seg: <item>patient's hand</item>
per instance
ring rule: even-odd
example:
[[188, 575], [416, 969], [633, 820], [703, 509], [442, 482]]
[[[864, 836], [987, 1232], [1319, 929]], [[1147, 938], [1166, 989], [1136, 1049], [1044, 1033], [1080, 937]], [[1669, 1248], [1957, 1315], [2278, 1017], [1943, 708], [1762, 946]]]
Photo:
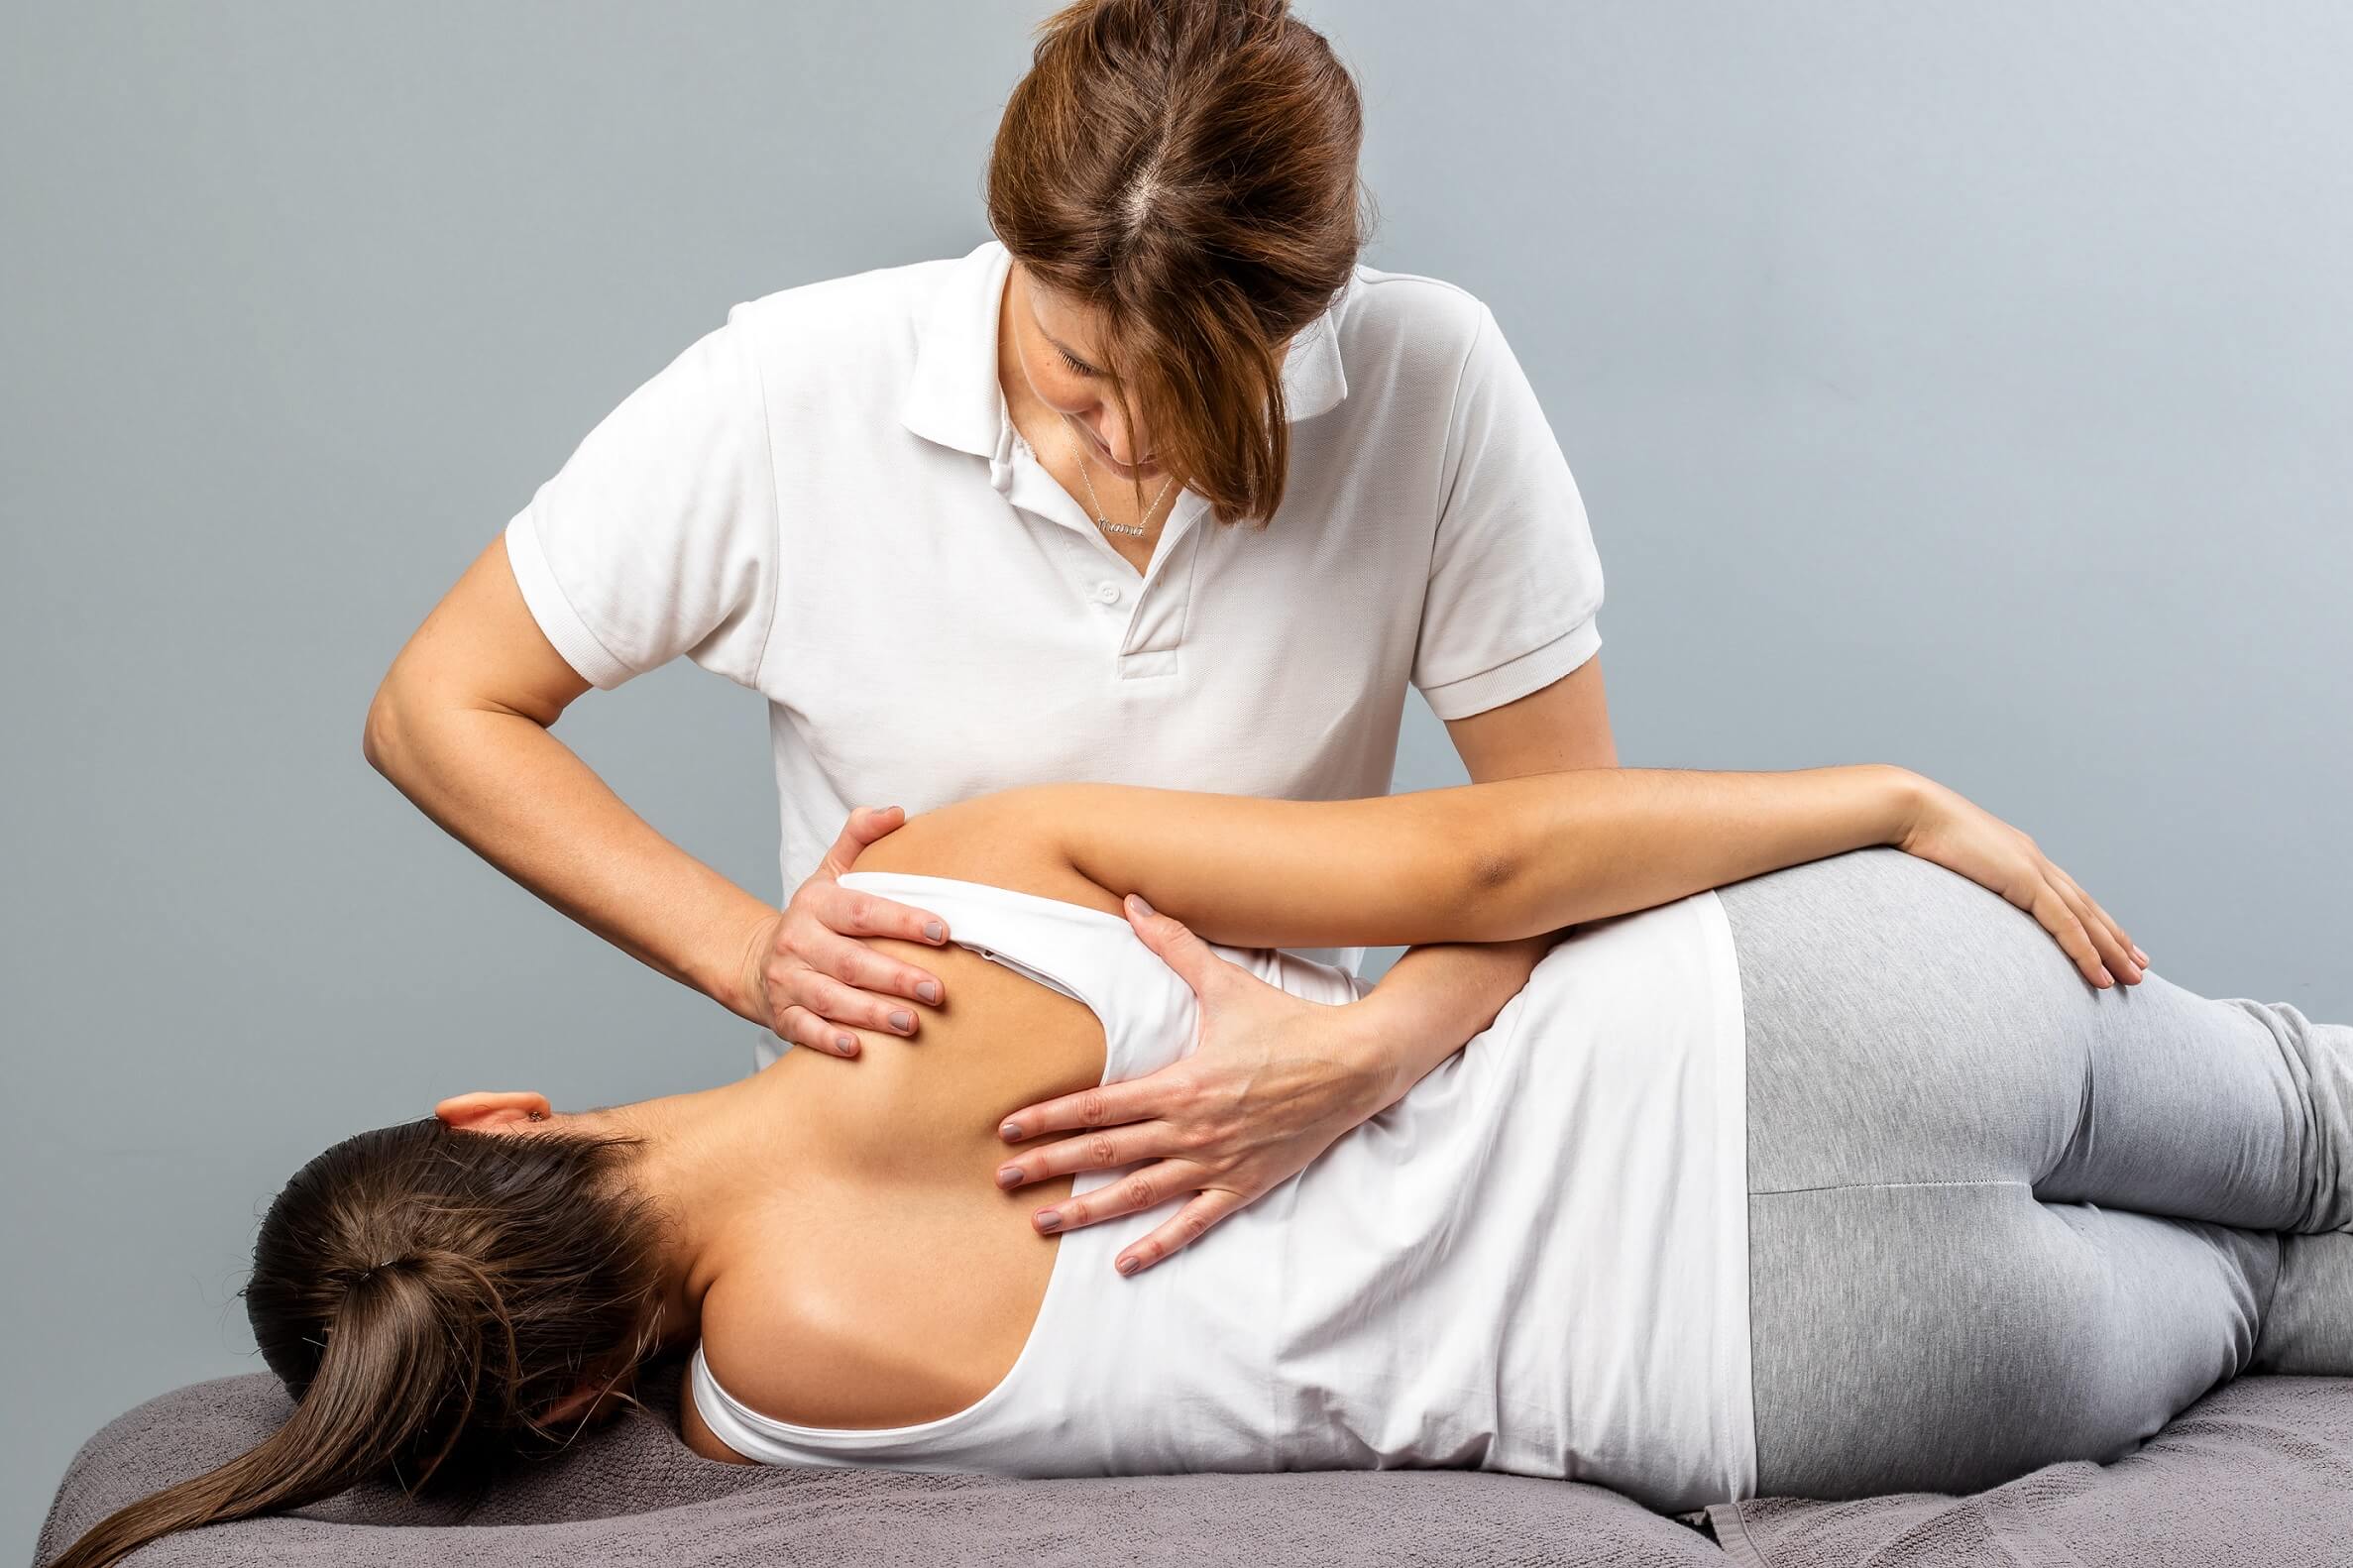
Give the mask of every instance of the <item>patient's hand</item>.
[[1078, 1172], [1145, 1162], [1126, 1177], [1041, 1211], [1041, 1231], [1063, 1231], [1141, 1211], [1189, 1192], [1192, 1196], [1168, 1220], [1118, 1254], [1114, 1267], [1131, 1276], [1171, 1255], [1300, 1170], [1386, 1103], [1356, 1039], [1362, 1014], [1292, 995], [1222, 958], [1177, 920], [1140, 909], [1132, 896], [1127, 911], [1136, 933], [1197, 993], [1201, 1017], [1197, 1050], [1154, 1073], [1073, 1093], [1017, 1110], [999, 1128], [1009, 1143], [1046, 1133], [1087, 1129], [1026, 1149], [1006, 1162], [998, 1180], [1007, 1188]]
[[1912, 774], [1915, 808], [1895, 846], [1974, 880], [2033, 916], [2053, 937], [2093, 986], [2110, 989], [2118, 979], [2136, 985], [2143, 977], [2149, 957], [2100, 905], [2044, 854], [2033, 839], [1946, 786]]

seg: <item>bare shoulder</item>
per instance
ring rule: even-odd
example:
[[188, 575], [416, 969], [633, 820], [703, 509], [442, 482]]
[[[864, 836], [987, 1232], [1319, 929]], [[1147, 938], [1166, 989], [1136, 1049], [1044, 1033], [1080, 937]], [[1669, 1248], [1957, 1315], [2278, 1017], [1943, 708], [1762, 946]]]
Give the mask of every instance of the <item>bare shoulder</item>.
[[703, 1419], [695, 1399], [691, 1360], [681, 1364], [678, 1402], [680, 1436], [688, 1449], [701, 1457], [728, 1463], [748, 1464], [757, 1462], [737, 1452], [726, 1444]]
[[[790, 1238], [763, 1231], [753, 1252], [719, 1274], [702, 1304], [702, 1350], [713, 1379], [735, 1400], [776, 1421], [830, 1430], [915, 1425], [954, 1414], [982, 1398], [1011, 1370], [1035, 1321], [1060, 1239], [1035, 1236], [1016, 1206], [976, 1179], [948, 1188], [926, 1187], [923, 1202], [900, 1195], [859, 1200], [845, 1185], [840, 1237], [820, 1229]], [[1067, 1188], [1067, 1178], [1044, 1188], [1047, 1201]]]
[[1005, 789], [912, 815], [895, 831], [865, 847], [852, 869], [947, 877], [972, 881], [1078, 904], [1117, 915], [1121, 909], [1119, 896], [1085, 874], [1073, 862], [1056, 814], [1058, 801], [1068, 800], [1065, 786], [1042, 785]]

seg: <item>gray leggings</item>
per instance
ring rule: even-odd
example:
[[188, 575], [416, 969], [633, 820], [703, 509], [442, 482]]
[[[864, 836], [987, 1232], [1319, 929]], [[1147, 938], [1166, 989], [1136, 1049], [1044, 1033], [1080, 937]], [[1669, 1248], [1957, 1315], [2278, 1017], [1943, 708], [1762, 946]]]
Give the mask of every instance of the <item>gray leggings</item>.
[[2219, 1382], [2248, 1371], [2353, 1375], [2353, 1027], [2311, 1023], [2290, 1005], [2202, 999], [2151, 973], [2140, 985], [2095, 990], [2032, 919], [1974, 883], [1892, 849], [1866, 849], [1723, 888], [1739, 963], [1746, 1020], [1752, 1374], [1760, 1495], [1847, 1498], [1902, 1491], [1975, 1492], [2055, 1461], [2121, 1458]]

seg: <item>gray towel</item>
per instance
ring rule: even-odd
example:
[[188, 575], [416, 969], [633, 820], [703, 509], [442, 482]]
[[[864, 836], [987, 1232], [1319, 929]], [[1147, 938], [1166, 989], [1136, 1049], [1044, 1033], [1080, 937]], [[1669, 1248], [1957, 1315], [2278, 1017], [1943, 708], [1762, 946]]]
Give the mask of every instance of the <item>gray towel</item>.
[[2248, 1568], [2344, 1568], [2353, 1562], [2353, 1379], [2256, 1375], [2228, 1383], [2183, 1412], [2141, 1448], [2108, 1466], [2064, 1462], [1970, 1497], [1910, 1494], [1840, 1503], [1770, 1498], [1716, 1506], [1708, 1513], [1731, 1558], [1748, 1568], [1946, 1568], [1990, 1564], [2008, 1568], [2146, 1568], [2150, 1565], [2244, 1565]]
[[[444, 1564], [523, 1565], [852, 1563], [1099, 1564], [1555, 1564], [1570, 1568], [1725, 1568], [1727, 1557], [1698, 1533], [1597, 1487], [1472, 1473], [1415, 1471], [1194, 1476], [1057, 1482], [728, 1465], [698, 1458], [676, 1439], [673, 1375], [651, 1380], [653, 1416], [629, 1412], [556, 1459], [517, 1471], [470, 1514], [376, 1482], [302, 1511], [166, 1538], [133, 1560], [141, 1568], [202, 1563], [415, 1568]], [[2252, 1377], [2224, 1385], [2115, 1465], [2060, 1464], [1972, 1497], [1912, 1494], [1843, 1503], [1765, 1498], [1707, 1511], [1733, 1560], [1751, 1568], [2122, 1568], [2149, 1565], [2344, 1568], [2353, 1563], [2353, 1378]], [[260, 1372], [176, 1389], [116, 1417], [84, 1444], [65, 1475], [38, 1542], [38, 1565], [115, 1507], [218, 1463], [267, 1435], [290, 1408], [275, 1377]]]
[[[1595, 1486], [1458, 1471], [1328, 1472], [1058, 1481], [724, 1464], [692, 1454], [675, 1435], [675, 1368], [649, 1381], [651, 1416], [629, 1409], [559, 1456], [504, 1479], [469, 1516], [450, 1504], [408, 1500], [391, 1483], [372, 1483], [297, 1512], [168, 1536], [130, 1559], [136, 1568], [277, 1564], [379, 1568], [650, 1565], [1016, 1564], [1319, 1565], [1345, 1563], [1724, 1568], [1724, 1554], [1700, 1532]], [[258, 1373], [195, 1384], [151, 1400], [111, 1421], [83, 1445], [66, 1473], [41, 1534], [35, 1562], [46, 1563], [112, 1509], [218, 1464], [267, 1435], [291, 1409], [275, 1376]]]

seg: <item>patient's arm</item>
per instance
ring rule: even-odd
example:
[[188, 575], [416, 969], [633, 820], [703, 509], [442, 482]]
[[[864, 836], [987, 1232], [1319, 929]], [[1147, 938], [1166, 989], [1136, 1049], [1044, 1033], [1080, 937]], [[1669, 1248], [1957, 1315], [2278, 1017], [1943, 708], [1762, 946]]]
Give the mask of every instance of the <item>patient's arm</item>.
[[951, 842], [1008, 868], [972, 873], [1011, 887], [1058, 879], [1079, 889], [1139, 894], [1209, 942], [1255, 948], [1516, 941], [1663, 903], [1754, 875], [1869, 845], [1892, 844], [1969, 877], [2034, 915], [2095, 986], [2142, 975], [2128, 935], [2027, 837], [1944, 786], [1898, 767], [1868, 764], [1769, 773], [1582, 768], [1359, 800], [1307, 802], [1089, 783], [1019, 786], [926, 812], [891, 837]]
[[965, 804], [994, 803], [1002, 826], [1029, 835], [1097, 886], [1137, 892], [1210, 941], [1240, 947], [1378, 946], [1514, 940], [1640, 909], [1781, 867], [1902, 838], [1928, 782], [1900, 768], [1868, 765], [1771, 773], [1587, 768], [1357, 800], [1294, 801], [1090, 783], [1021, 786]]

